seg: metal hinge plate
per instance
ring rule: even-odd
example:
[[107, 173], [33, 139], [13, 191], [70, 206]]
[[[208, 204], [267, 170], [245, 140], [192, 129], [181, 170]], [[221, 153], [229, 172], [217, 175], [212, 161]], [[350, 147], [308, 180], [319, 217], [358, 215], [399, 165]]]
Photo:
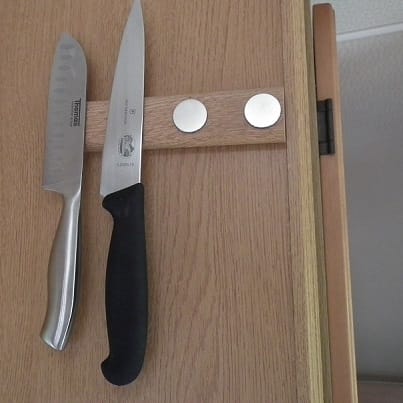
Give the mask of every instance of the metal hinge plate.
[[332, 99], [328, 99], [321, 101], [317, 101], [318, 132], [319, 144], [319, 155], [330, 155], [335, 154], [334, 122], [333, 117], [333, 103]]

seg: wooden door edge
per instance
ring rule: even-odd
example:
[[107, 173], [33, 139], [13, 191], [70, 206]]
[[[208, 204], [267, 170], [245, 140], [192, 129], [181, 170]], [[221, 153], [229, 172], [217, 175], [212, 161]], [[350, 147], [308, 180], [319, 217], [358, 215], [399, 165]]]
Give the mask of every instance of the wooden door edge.
[[321, 169], [322, 201], [324, 231], [328, 308], [328, 321], [329, 325], [332, 383], [332, 393], [334, 403], [348, 403], [358, 402], [357, 389], [351, 287], [347, 219], [343, 150], [341, 107], [336, 37], [335, 14], [333, 8], [328, 4], [314, 5], [313, 12], [314, 40], [317, 95], [317, 100], [333, 99], [334, 128], [336, 153], [332, 155], [321, 156]]
[[323, 375], [326, 366], [322, 352], [319, 279], [318, 274], [324, 267], [324, 262], [321, 256], [322, 244], [321, 231], [317, 232], [319, 216], [317, 210], [320, 205], [319, 166], [316, 126], [316, 116], [313, 65], [310, 2], [306, 0], [283, 1], [281, 7], [285, 98], [288, 177], [290, 221], [290, 246], [295, 333], [296, 375], [296, 400], [301, 403], [322, 402], [331, 400], [330, 391], [326, 390], [326, 382]]

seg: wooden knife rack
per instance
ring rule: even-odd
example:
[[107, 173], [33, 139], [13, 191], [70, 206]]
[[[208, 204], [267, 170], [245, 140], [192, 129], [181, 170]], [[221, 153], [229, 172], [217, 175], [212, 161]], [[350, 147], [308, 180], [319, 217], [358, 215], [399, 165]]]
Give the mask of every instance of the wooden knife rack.
[[[220, 92], [187, 96], [148, 97], [145, 101], [144, 122], [144, 135], [143, 146], [145, 150], [168, 149], [254, 144], [279, 143], [285, 143], [286, 139], [285, 133], [284, 88], [262, 88], [264, 89]], [[260, 93], [268, 93], [276, 97], [281, 105], [282, 113], [280, 118], [276, 124], [266, 129], [257, 129], [250, 125], [244, 117], [244, 107], [249, 98]], [[183, 133], [177, 129], [173, 122], [172, 116], [175, 108], [180, 102], [189, 98], [199, 99], [206, 107], [208, 111], [208, 119], [206, 125], [199, 131], [191, 134]], [[87, 152], [98, 152], [102, 150], [105, 135], [109, 102], [105, 101], [87, 102], [86, 148]]]

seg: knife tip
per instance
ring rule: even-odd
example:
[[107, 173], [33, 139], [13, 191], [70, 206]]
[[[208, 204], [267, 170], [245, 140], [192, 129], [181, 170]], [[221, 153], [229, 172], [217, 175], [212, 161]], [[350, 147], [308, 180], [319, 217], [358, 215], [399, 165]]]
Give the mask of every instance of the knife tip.
[[76, 41], [72, 35], [66, 32], [63, 32], [60, 36], [59, 42], [60, 40], [61, 44], [63, 42], [76, 42]]
[[132, 6], [131, 13], [135, 13], [138, 9], [139, 11], [139, 12], [142, 16], [142, 4], [141, 0], [134, 0]]

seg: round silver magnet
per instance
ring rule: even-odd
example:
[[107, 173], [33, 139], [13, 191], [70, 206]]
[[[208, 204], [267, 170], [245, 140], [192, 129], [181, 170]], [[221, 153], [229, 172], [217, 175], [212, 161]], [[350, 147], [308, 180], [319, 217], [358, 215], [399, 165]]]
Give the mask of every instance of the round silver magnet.
[[280, 118], [281, 114], [281, 105], [277, 98], [269, 94], [257, 94], [249, 99], [245, 106], [244, 114], [246, 119], [251, 126], [258, 128], [267, 128], [272, 126], [277, 123]]
[[208, 115], [207, 110], [204, 104], [198, 100], [194, 99], [188, 99], [179, 103], [176, 107], [173, 113], [173, 120], [176, 127], [181, 131], [185, 133], [193, 133], [203, 128], [204, 125], [206, 124]]

